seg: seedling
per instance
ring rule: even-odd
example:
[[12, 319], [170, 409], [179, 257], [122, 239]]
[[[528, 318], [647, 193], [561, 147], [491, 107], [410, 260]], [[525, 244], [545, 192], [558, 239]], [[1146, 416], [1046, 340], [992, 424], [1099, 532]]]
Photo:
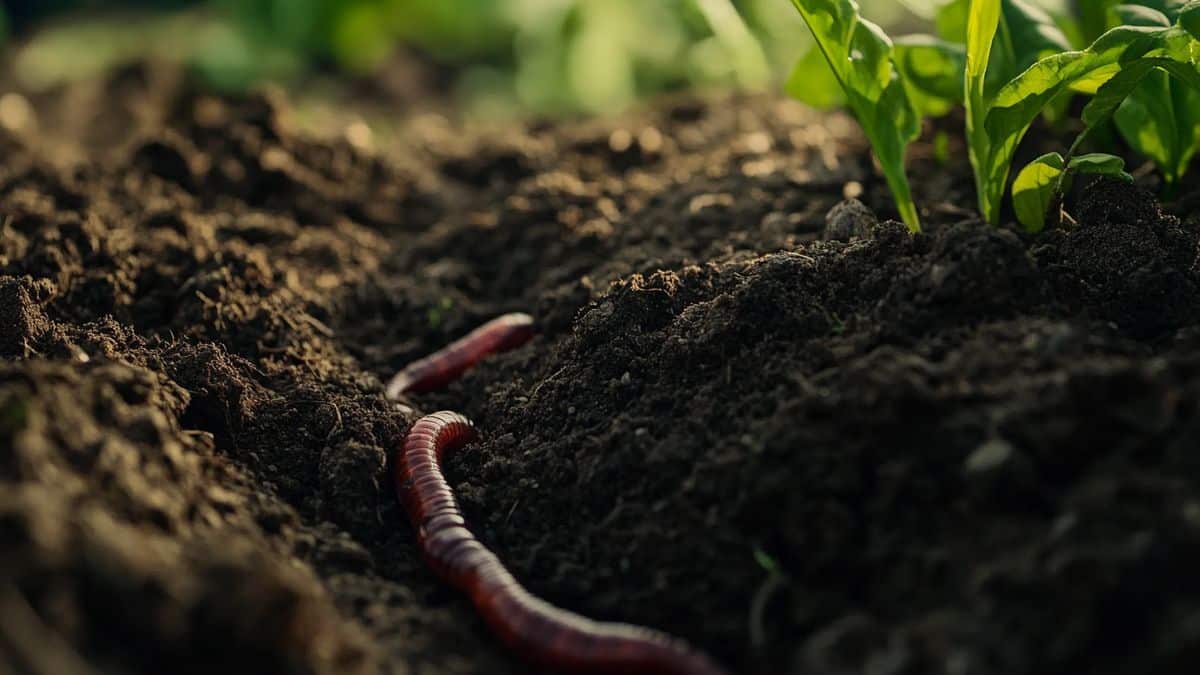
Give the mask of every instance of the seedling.
[[1013, 157], [1019, 143], [1035, 119], [1052, 100], [1066, 92], [1092, 93], [1117, 74], [1140, 59], [1159, 57], [1187, 62], [1191, 39], [1183, 29], [1176, 27], [1121, 26], [1108, 31], [1085, 50], [1063, 52], [1044, 57], [991, 94], [986, 84], [989, 59], [1000, 23], [1001, 0], [973, 0], [970, 7], [967, 35], [966, 103], [968, 148], [975, 173], [980, 210], [988, 221], [994, 224], [999, 222], [1001, 202]]
[[[1085, 139], [1120, 112], [1134, 95], [1140, 92], [1171, 91], [1171, 88], [1155, 90], [1164, 83], [1185, 92], [1200, 92], [1200, 73], [1192, 59], [1199, 44], [1178, 39], [1178, 33], [1187, 31], [1181, 28], [1166, 28], [1173, 32], [1167, 41], [1151, 50], [1156, 56], [1142, 55], [1124, 62], [1119, 71], [1100, 87], [1080, 115], [1085, 129], [1076, 139], [1065, 158], [1057, 153], [1042, 156], [1023, 169], [1013, 184], [1013, 204], [1019, 220], [1029, 230], [1036, 231], [1042, 228], [1051, 206], [1061, 206], [1062, 198], [1075, 174], [1084, 173], [1132, 179], [1124, 170], [1124, 159], [1106, 154], [1074, 155]], [[1154, 136], [1161, 127], [1151, 127], [1145, 130], [1145, 137], [1165, 148], [1172, 139]], [[1200, 11], [1200, 3], [1189, 6], [1187, 18], [1191, 26]], [[1173, 151], [1187, 152], [1180, 143]], [[1197, 114], [1189, 109], [1188, 115]]]
[[1082, 173], [1118, 177], [1132, 182], [1133, 178], [1124, 171], [1124, 159], [1112, 155], [1100, 153], [1082, 155], [1068, 160], [1056, 152], [1041, 156], [1026, 166], [1018, 175], [1013, 184], [1012, 191], [1013, 206], [1019, 221], [1029, 229], [1034, 231], [1043, 229], [1048, 214], [1057, 209], [1061, 218], [1062, 195], [1068, 190], [1075, 175]]
[[[904, 166], [907, 147], [920, 133], [920, 118], [896, 67], [894, 45], [880, 27], [862, 18], [855, 0], [792, 0], [811, 30], [817, 46], [845, 96], [845, 102], [856, 116], [875, 153], [903, 221], [914, 231], [920, 228], [919, 216], [912, 197]], [[803, 100], [812, 82], [805, 84], [802, 78], [793, 76], [788, 89]]]
[[[1200, 147], [1200, 72], [1200, 1], [1148, 0], [1144, 6], [1129, 6], [1107, 1], [1084, 5], [1079, 17], [1067, 17], [1076, 36], [1114, 24], [1083, 50], [1074, 50], [1055, 18], [1023, 0], [950, 0], [934, 16], [940, 37], [916, 36], [890, 41], [877, 26], [860, 17], [854, 0], [792, 0], [809, 26], [845, 97], [814, 96], [816, 75], [811, 54], [798, 65], [789, 90], [803, 99], [828, 104], [843, 102], [856, 114], [874, 148], [902, 216], [913, 230], [919, 226], [903, 166], [904, 150], [917, 134], [921, 115], [940, 115], [961, 100], [966, 110], [967, 146], [974, 173], [980, 211], [988, 222], [998, 224], [1015, 150], [1038, 116], [1061, 117], [1074, 94], [1094, 96], [1081, 117], [1085, 128], [1065, 156], [1054, 152], [1036, 159], [1014, 182], [1014, 210], [1029, 230], [1044, 227], [1047, 209], [1058, 202], [1073, 176], [1082, 172], [1127, 177], [1121, 158], [1100, 153], [1075, 155], [1083, 140], [1113, 119], [1133, 147], [1156, 162], [1169, 186], [1176, 183]], [[795, 85], [804, 80], [810, 85], [805, 92]], [[952, 43], [962, 37], [965, 48]], [[1097, 11], [1109, 19], [1097, 21]]]

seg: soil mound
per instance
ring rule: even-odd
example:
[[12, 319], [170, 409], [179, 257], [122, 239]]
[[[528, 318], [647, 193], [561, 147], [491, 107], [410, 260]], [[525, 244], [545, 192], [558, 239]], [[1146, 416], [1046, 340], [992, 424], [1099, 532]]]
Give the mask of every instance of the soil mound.
[[[1107, 181], [1086, 189], [1072, 228], [1030, 237], [971, 221], [968, 169], [917, 161], [928, 232], [913, 236], [889, 219], [887, 195], [851, 122], [765, 97], [670, 101], [618, 120], [535, 124], [500, 134], [465, 134], [448, 122], [429, 123], [386, 159], [340, 140], [296, 133], [278, 97], [217, 98], [147, 73], [89, 86], [111, 94], [100, 115], [111, 143], [90, 134], [64, 155], [70, 134], [19, 139], [0, 166], [0, 537], [5, 543], [0, 625], [54, 649], [0, 648], [0, 658], [52, 672], [237, 672], [494, 673], [526, 670], [491, 639], [468, 606], [426, 572], [387, 481], [387, 458], [417, 413], [451, 407], [478, 421], [485, 439], [449, 463], [449, 475], [475, 530], [536, 594], [590, 616], [636, 622], [685, 636], [742, 673], [992, 674], [1082, 672], [1110, 675], [1184, 672], [1200, 656], [1200, 463], [1197, 220], [1168, 214], [1141, 189]], [[487, 362], [448, 389], [397, 405], [384, 400], [382, 378], [503, 311], [531, 311], [542, 332], [530, 345]], [[855, 222], [825, 234], [826, 214], [848, 194], [860, 195]], [[67, 120], [67, 94], [35, 100], [45, 120]]]

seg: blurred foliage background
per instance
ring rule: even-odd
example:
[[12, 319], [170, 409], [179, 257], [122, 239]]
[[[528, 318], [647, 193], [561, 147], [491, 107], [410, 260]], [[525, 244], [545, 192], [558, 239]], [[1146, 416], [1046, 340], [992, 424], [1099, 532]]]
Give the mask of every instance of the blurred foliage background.
[[[776, 84], [810, 44], [809, 34], [789, 0], [123, 0], [4, 0], [3, 29], [12, 50], [12, 73], [28, 87], [45, 87], [65, 79], [87, 77], [118, 64], [150, 56], [182, 63], [219, 88], [238, 90], [266, 80], [299, 86], [317, 74], [360, 78], [384, 77], [402, 60], [417, 61], [436, 75], [436, 87], [469, 115], [484, 116], [614, 111], [654, 93], [692, 87], [738, 87], [753, 90]], [[867, 17], [887, 26], [914, 22], [939, 0], [859, 0]]]

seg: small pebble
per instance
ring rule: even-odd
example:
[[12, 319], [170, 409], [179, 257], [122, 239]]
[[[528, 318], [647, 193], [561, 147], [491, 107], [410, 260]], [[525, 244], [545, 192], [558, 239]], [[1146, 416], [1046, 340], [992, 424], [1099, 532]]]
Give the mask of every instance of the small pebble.
[[626, 151], [631, 147], [634, 140], [633, 136], [627, 129], [617, 129], [610, 134], [609, 141], [609, 146], [612, 151], [616, 153], [622, 153]]
[[36, 125], [37, 119], [37, 113], [27, 99], [19, 93], [11, 92], [0, 96], [0, 126], [11, 132], [31, 131]]
[[824, 234], [824, 240], [848, 241], [855, 237], [866, 237], [878, 223], [876, 216], [867, 206], [857, 199], [847, 199], [837, 204], [827, 213]]
[[1011, 444], [1001, 439], [992, 439], [983, 443], [967, 457], [963, 466], [968, 473], [980, 473], [989, 472], [1006, 464], [1013, 456], [1014, 450]]
[[372, 129], [362, 120], [353, 122], [346, 126], [343, 132], [345, 140], [352, 146], [360, 151], [367, 152], [374, 148], [374, 139]]
[[659, 130], [653, 127], [645, 127], [638, 135], [638, 143], [642, 151], [651, 154], [659, 152], [663, 146], [663, 135]]
[[1182, 513], [1184, 520], [1188, 526], [1196, 529], [1200, 529], [1200, 503], [1193, 501], [1188, 501], [1183, 507]]
[[745, 135], [742, 140], [745, 150], [752, 154], [764, 154], [770, 151], [772, 144], [772, 139], [768, 134], [760, 132]]
[[700, 194], [691, 199], [689, 205], [689, 211], [694, 214], [709, 208], [720, 207], [731, 207], [734, 203], [734, 199], [731, 194], [723, 193]]

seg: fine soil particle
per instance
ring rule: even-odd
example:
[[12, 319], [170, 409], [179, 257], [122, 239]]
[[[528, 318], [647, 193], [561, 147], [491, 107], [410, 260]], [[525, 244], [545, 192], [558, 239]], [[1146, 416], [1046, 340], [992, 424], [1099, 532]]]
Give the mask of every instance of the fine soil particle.
[[[927, 145], [915, 146], [915, 183], [928, 230], [913, 236], [892, 220], [887, 194], [851, 121], [766, 97], [668, 101], [619, 120], [547, 123], [480, 135], [429, 119], [385, 159], [345, 140], [321, 140], [296, 132], [278, 95], [216, 98], [144, 66], [85, 87], [111, 101], [93, 113], [108, 133], [54, 133], [80, 99], [69, 90], [36, 98], [42, 132], [6, 142], [0, 184], [0, 664], [18, 672], [517, 673], [528, 669], [499, 647], [467, 605], [426, 571], [390, 486], [388, 458], [417, 414], [450, 407], [478, 421], [484, 439], [448, 462], [448, 474], [474, 529], [536, 594], [588, 616], [645, 624], [689, 639], [740, 673], [1002, 675], [1083, 672], [1105, 675], [1181, 674], [1200, 658], [1200, 480], [1200, 345], [1196, 219], [1166, 214], [1147, 191], [1117, 182], [1097, 182], [1072, 209], [1078, 225], [1031, 237], [971, 220], [969, 168], [935, 163]], [[526, 347], [489, 360], [447, 390], [397, 404], [384, 400], [382, 382], [399, 368], [505, 310], [533, 312], [542, 334]]]

